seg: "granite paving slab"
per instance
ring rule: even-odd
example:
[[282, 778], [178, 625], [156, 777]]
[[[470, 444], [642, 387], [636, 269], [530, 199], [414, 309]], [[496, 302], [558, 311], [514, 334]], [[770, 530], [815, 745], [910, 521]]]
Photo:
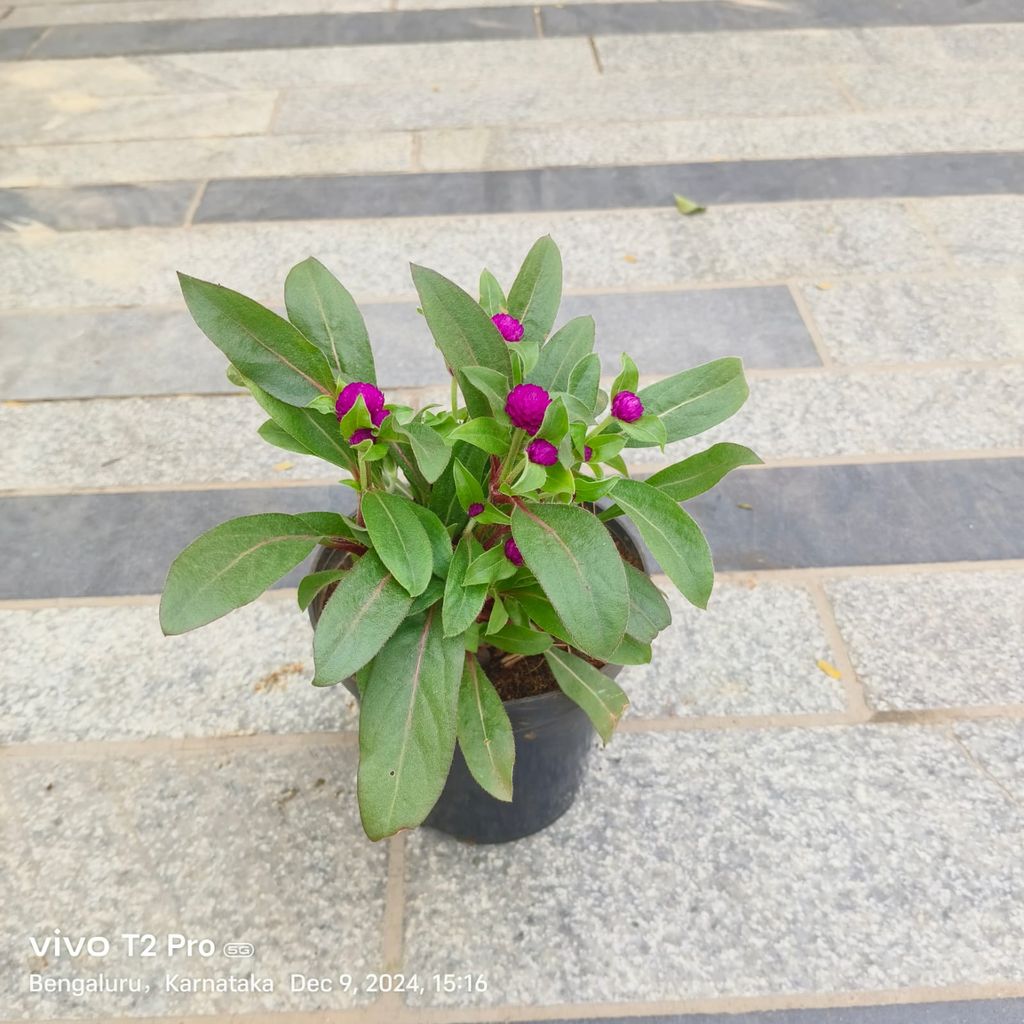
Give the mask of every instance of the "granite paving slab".
[[1020, 633], [1024, 617], [1024, 574], [1012, 571], [992, 571], [851, 577], [829, 581], [826, 588], [833, 602], [836, 618], [858, 675], [873, 706], [885, 710], [1024, 704], [1024, 639]]
[[[0, 770], [28, 885], [3, 895], [4, 906], [16, 906], [21, 929], [4, 1013], [31, 1019], [209, 1014], [279, 1010], [339, 1009], [372, 1001], [366, 992], [292, 993], [288, 984], [291, 971], [328, 978], [345, 970], [358, 977], [381, 968], [380, 927], [384, 904], [386, 846], [370, 844], [362, 834], [355, 805], [355, 750], [335, 744], [280, 752], [260, 750], [181, 755], [113, 755], [100, 760], [4, 759]], [[51, 937], [56, 926], [69, 936], [102, 935], [112, 940], [110, 956], [73, 958], [35, 955], [27, 939]], [[30, 992], [30, 975], [56, 983], [99, 976], [137, 978], [149, 991], [104, 993]], [[165, 977], [243, 979], [250, 973], [276, 981], [275, 992], [172, 992]], [[166, 950], [169, 934], [212, 941], [215, 950], [210, 957]], [[155, 935], [154, 957], [126, 956], [125, 932]], [[221, 951], [228, 941], [254, 944], [254, 957], [229, 960]]]
[[706, 612], [691, 607], [667, 582], [664, 587], [674, 621], [654, 642], [654, 660], [647, 666], [627, 666], [617, 680], [630, 696], [631, 713], [644, 717], [795, 714], [844, 711], [843, 684], [819, 668], [819, 660], [834, 666], [837, 659], [826, 638], [811, 595], [799, 586], [751, 581], [747, 584], [718, 581]]
[[[226, 358], [206, 340], [185, 311], [140, 308], [99, 312], [10, 314], [0, 318], [0, 398], [21, 400], [103, 396], [221, 393], [233, 389], [224, 376]], [[578, 315], [593, 315], [597, 325], [597, 347], [606, 374], [616, 374], [622, 349], [630, 350], [647, 375], [675, 373], [683, 363], [696, 365], [728, 353], [738, 355], [751, 368], [814, 367], [821, 362], [788, 289], [778, 286], [564, 296], [558, 324]], [[361, 308], [373, 343], [379, 347], [378, 383], [384, 388], [444, 385], [448, 374], [414, 303], [363, 303]]]
[[905, 279], [829, 282], [827, 289], [811, 284], [801, 287], [801, 294], [819, 330], [825, 346], [832, 358], [845, 364], [1024, 359], [1024, 274], [1001, 276], [943, 276], [921, 280]]
[[[314, 253], [360, 298], [413, 299], [408, 260], [428, 265], [473, 289], [485, 260], [501, 281], [512, 281], [523, 256], [538, 237], [550, 232], [562, 249], [566, 291], [664, 289], [702, 283], [775, 283], [795, 276], [826, 281], [843, 274], [912, 273], [948, 269], [947, 258], [901, 201], [770, 204], [720, 207], [711, 216], [681, 217], [676, 209], [420, 218], [298, 223], [291, 222], [209, 225], [188, 229], [138, 229], [126, 232], [0, 233], [0, 308], [15, 310], [178, 304], [176, 269], [232, 286], [260, 300], [279, 303], [283, 279], [290, 267]], [[1012, 208], [1010, 200], [983, 197], [969, 200], [943, 200], [943, 204], [990, 202]], [[1011, 227], [1000, 229], [1009, 242]]]
[[[1024, 558], [1024, 459], [991, 459], [881, 463], [758, 469], [729, 475], [716, 489], [687, 504], [707, 532], [719, 570], [745, 570]], [[199, 533], [233, 516], [272, 511], [291, 512], [352, 508], [348, 487], [289, 487], [91, 494], [0, 498], [0, 545], [5, 571], [0, 580], [0, 599], [159, 593], [171, 559]], [[281, 585], [294, 585], [301, 569], [286, 576]]]
[[352, 729], [356, 716], [355, 701], [343, 687], [313, 688], [312, 630], [290, 593], [258, 601], [210, 625], [180, 637], [165, 638], [159, 629], [157, 605], [0, 610], [0, 629], [6, 637], [0, 675], [0, 743], [68, 743], [86, 741], [330, 732]]
[[1024, 260], [1024, 199], [1013, 197], [959, 197], [946, 200], [940, 203], [926, 200], [919, 202], [918, 207], [931, 225], [940, 243], [947, 247], [958, 265], [969, 268], [1014, 266], [1019, 269]]
[[[555, 168], [502, 171], [356, 176], [221, 179], [209, 182], [193, 218], [196, 223], [367, 218], [573, 210], [594, 210], [664, 206], [678, 192], [710, 205], [948, 195], [1010, 194], [1024, 191], [1024, 154], [979, 153], [975, 154], [927, 154], [588, 168]], [[45, 204], [45, 192], [24, 191], [27, 203]], [[80, 227], [92, 227], [86, 214], [80, 214]]]
[[[431, 995], [430, 1003], [451, 1006], [700, 998], [954, 985], [967, 976], [975, 983], [1022, 981], [1020, 934], [1024, 880], [1017, 853], [1024, 838], [1024, 814], [941, 729], [870, 726], [820, 729], [623, 734], [592, 758], [585, 788], [575, 806], [549, 830], [509, 846], [468, 846], [423, 831], [412, 836], [407, 851], [406, 969], [484, 973], [489, 983], [486, 992]], [[509, 929], [493, 929], [493, 920], [510, 922]], [[481, 912], [466, 916], [467, 902]]]
[[989, 723], [959, 722], [952, 727], [954, 736], [964, 745], [981, 768], [1019, 803], [1024, 797], [1024, 722], [1008, 719]]

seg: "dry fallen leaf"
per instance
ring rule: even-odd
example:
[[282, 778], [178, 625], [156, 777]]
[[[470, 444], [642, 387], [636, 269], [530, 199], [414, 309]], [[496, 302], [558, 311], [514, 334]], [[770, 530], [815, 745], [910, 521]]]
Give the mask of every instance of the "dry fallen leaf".
[[627, 254], [623, 256], [624, 261], [628, 263], [634, 264], [639, 260], [636, 256], [632, 254]]
[[284, 472], [294, 467], [294, 463], [290, 461], [283, 461], [273, 465], [272, 468], [275, 472]]
[[820, 659], [815, 663], [820, 670], [831, 678], [837, 680], [841, 678], [841, 674], [840, 670], [830, 663]]
[[737, 503], [737, 508], [744, 510], [753, 510], [753, 506], [747, 503]]
[[831, 282], [823, 281], [816, 284], [816, 289], [825, 291], [830, 290], [832, 286]]

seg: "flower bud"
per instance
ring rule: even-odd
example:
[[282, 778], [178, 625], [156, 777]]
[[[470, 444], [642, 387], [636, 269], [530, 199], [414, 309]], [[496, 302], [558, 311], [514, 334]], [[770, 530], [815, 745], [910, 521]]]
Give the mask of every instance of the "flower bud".
[[538, 438], [530, 442], [526, 450], [529, 461], [542, 466], [550, 466], [556, 464], [558, 460], [558, 451], [555, 445], [544, 439]]
[[467, 510], [468, 517], [474, 518], [483, 513], [485, 506], [481, 503], [475, 502], [470, 504]]
[[505, 406], [505, 411], [514, 425], [532, 435], [536, 434], [542, 424], [547, 408], [551, 402], [550, 396], [544, 388], [533, 384], [520, 384], [513, 388], [509, 394]]
[[335, 409], [337, 418], [341, 420], [354, 406], [358, 398], [362, 396], [368, 412], [373, 416], [380, 413], [383, 409], [385, 398], [384, 394], [372, 384], [358, 381], [347, 384], [340, 393], [336, 401]]
[[620, 391], [613, 397], [611, 405], [611, 415], [624, 422], [631, 423], [641, 418], [644, 413], [644, 406], [637, 395], [629, 391]]
[[374, 432], [369, 428], [360, 428], [353, 433], [347, 441], [352, 447], [367, 439], [374, 439]]
[[584, 461], [589, 462], [593, 455], [593, 450], [591, 446], [584, 446]]
[[509, 537], [505, 542], [504, 547], [504, 552], [507, 559], [517, 566], [523, 566], [523, 558], [520, 551], [513, 538]]
[[499, 313], [492, 316], [492, 321], [505, 341], [511, 343], [518, 342], [523, 338], [524, 330], [522, 323], [514, 317], [506, 313]]

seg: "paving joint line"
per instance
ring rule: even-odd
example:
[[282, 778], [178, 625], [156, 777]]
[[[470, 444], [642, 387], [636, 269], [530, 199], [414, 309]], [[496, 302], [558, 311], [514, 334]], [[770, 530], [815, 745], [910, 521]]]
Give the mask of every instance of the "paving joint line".
[[857, 673], [846, 641], [836, 619], [834, 608], [821, 582], [816, 580], [805, 585], [811, 596], [817, 612], [821, 626], [837, 663], [848, 712], [854, 721], [866, 722], [871, 720], [873, 713], [865, 688]]
[[604, 69], [595, 37], [593, 34], [587, 36], [590, 49], [598, 75], [604, 75]]
[[930, 243], [943, 259], [948, 269], [953, 272], [957, 267], [957, 262], [955, 257], [948, 247], [940, 238], [934, 225], [920, 205], [921, 197], [908, 197], [903, 200], [903, 206], [910, 218], [924, 234]]
[[946, 734], [980, 776], [995, 786], [1017, 808], [1024, 810], [1024, 802], [1007, 786], [990, 771], [975, 755], [956, 733], [954, 721], [947, 725]]
[[800, 287], [791, 279], [786, 285], [791, 299], [801, 319], [821, 362], [822, 368], [833, 369], [834, 361], [826, 343], [816, 319], [813, 315]]
[[199, 182], [186, 210], [182, 227], [191, 227], [193, 223], [194, 217], [205, 195], [209, 183], [209, 179]]

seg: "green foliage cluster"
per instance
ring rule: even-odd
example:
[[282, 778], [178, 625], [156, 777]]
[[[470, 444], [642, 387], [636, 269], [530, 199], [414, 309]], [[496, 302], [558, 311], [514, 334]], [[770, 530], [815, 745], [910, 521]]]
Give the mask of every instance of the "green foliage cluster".
[[[364, 829], [375, 840], [421, 823], [439, 797], [458, 743], [477, 782], [497, 799], [511, 800], [515, 746], [505, 707], [477, 657], [481, 646], [518, 655], [543, 655], [559, 687], [584, 710], [606, 742], [628, 703], [625, 693], [592, 663], [637, 664], [651, 660], [651, 642], [670, 621], [669, 605], [649, 578], [622, 558], [604, 523], [626, 515], [678, 590], [695, 605], [705, 608], [714, 582], [711, 555], [703, 533], [680, 504], [707, 490], [735, 467], [760, 461], [743, 446], [720, 442], [642, 480], [630, 479], [623, 450], [663, 445], [696, 435], [733, 415], [749, 394], [739, 359], [722, 358], [640, 388], [638, 368], [627, 355], [609, 391], [602, 390], [593, 319], [578, 316], [551, 333], [562, 295], [561, 257], [551, 238], [534, 244], [507, 294], [486, 269], [481, 276], [479, 301], [432, 269], [411, 267], [424, 319], [453, 376], [450, 407], [412, 408], [382, 401], [366, 326], [352, 297], [322, 264], [311, 257], [289, 272], [285, 287], [287, 319], [227, 288], [180, 274], [185, 301], [197, 324], [230, 361], [229, 378], [249, 391], [269, 417], [258, 431], [266, 442], [293, 452], [316, 456], [347, 472], [343, 481], [357, 492], [357, 510], [255, 515], [231, 520], [200, 536], [172, 563], [159, 611], [165, 634], [182, 634], [249, 603], [322, 545], [347, 551], [345, 567], [310, 573], [298, 587], [301, 608], [330, 587], [314, 636], [315, 686], [330, 686], [355, 677], [360, 695], [358, 798]], [[532, 401], [538, 418], [531, 431], [511, 394], [517, 388]], [[522, 335], [513, 341], [495, 323], [499, 313]]]

